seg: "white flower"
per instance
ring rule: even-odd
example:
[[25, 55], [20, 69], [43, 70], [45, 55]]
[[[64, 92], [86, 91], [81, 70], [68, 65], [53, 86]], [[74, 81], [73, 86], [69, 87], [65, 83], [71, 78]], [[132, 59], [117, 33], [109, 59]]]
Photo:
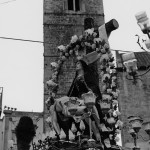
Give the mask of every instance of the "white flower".
[[61, 45], [57, 47], [60, 51], [65, 51], [66, 47], [63, 45]]
[[109, 131], [108, 130], [106, 127], [104, 123], [103, 122], [100, 126], [102, 127], [100, 127], [103, 132], [105, 131]]
[[72, 123], [71, 130], [74, 134], [77, 130], [77, 129], [74, 123]]
[[116, 75], [115, 77], [114, 75], [112, 78], [113, 81], [117, 79]]
[[103, 100], [108, 100], [109, 101], [113, 98], [108, 94], [103, 94], [102, 97]]
[[122, 128], [123, 126], [123, 122], [119, 120], [118, 120], [115, 126], [118, 127]]
[[118, 134], [122, 133], [120, 132], [122, 131], [118, 129], [117, 128], [115, 132]]
[[64, 57], [63, 55], [61, 58], [62, 61], [65, 61], [66, 59], [65, 55]]
[[112, 134], [109, 134], [109, 139], [112, 140], [113, 136]]
[[117, 92], [112, 92], [114, 98], [118, 98], [118, 96], [119, 96]]
[[101, 50], [101, 54], [102, 52], [103, 54], [107, 52], [106, 51], [105, 48], [102, 48]]
[[116, 136], [115, 139], [116, 142], [119, 142], [120, 138]]
[[113, 113], [114, 118], [115, 117], [117, 117], [117, 114], [115, 110]]
[[116, 91], [119, 95], [120, 91], [118, 88]]
[[118, 101], [117, 100], [113, 100], [113, 104], [112, 102], [113, 105], [118, 105]]
[[104, 74], [102, 79], [103, 83], [106, 79], [110, 79], [110, 75], [108, 74]]
[[83, 121], [81, 119], [80, 124], [80, 128], [83, 132], [85, 129], [85, 125]]
[[45, 104], [48, 104], [49, 100], [50, 102], [50, 97], [48, 97], [48, 98], [45, 102]]
[[94, 31], [94, 28], [90, 29], [85, 30], [85, 33], [89, 33], [87, 34], [92, 35]]
[[116, 113], [118, 116], [122, 114], [118, 111], [116, 111]]
[[71, 141], [75, 139], [75, 135], [73, 134], [71, 130], [69, 130], [69, 140]]
[[60, 138], [61, 140], [66, 138], [66, 135], [63, 129], [61, 129], [60, 134]]
[[111, 147], [110, 140], [108, 138], [104, 140], [104, 143], [107, 148], [110, 148]]
[[106, 85], [103, 85], [102, 87], [102, 91], [103, 93], [106, 89]]
[[102, 63], [105, 59], [106, 61], [109, 60], [108, 54], [103, 54], [100, 59], [100, 63]]
[[80, 35], [79, 38], [79, 40], [82, 40], [83, 36], [84, 35]]
[[110, 124], [114, 124], [116, 122], [114, 118], [115, 117], [109, 117], [111, 118], [107, 118], [107, 122]]
[[58, 73], [57, 71], [53, 73], [52, 76], [52, 81], [55, 81], [57, 77]]
[[110, 73], [110, 68], [108, 66], [106, 69], [106, 72]]
[[114, 82], [112, 82], [111, 87], [116, 87], [116, 83]]
[[46, 120], [46, 122], [50, 123], [52, 120], [51, 116], [50, 118], [49, 116]]
[[53, 88], [59, 85], [57, 84], [51, 80], [47, 81], [46, 83], [49, 88]]
[[93, 36], [96, 37], [97, 35], [96, 31], [95, 33], [94, 31]]
[[110, 59], [113, 55], [111, 52], [110, 52], [108, 55]]
[[52, 68], [53, 69], [57, 69], [58, 68], [58, 64], [55, 62], [54, 62], [50, 63], [50, 64]]
[[114, 65], [114, 63], [113, 62], [109, 62], [109, 66], [113, 67]]
[[72, 36], [71, 41], [71, 43], [75, 43], [78, 39], [77, 35], [73, 35], [75, 36]]
[[104, 75], [104, 71], [101, 71], [100, 75], [103, 76]]
[[105, 49], [109, 49], [109, 44], [107, 43], [105, 43], [104, 46]]
[[112, 73], [116, 73], [116, 69], [112, 69]]
[[107, 89], [107, 93], [111, 93], [112, 91], [112, 89]]
[[94, 43], [96, 43], [96, 42], [98, 43], [103, 40], [100, 38], [94, 38]]

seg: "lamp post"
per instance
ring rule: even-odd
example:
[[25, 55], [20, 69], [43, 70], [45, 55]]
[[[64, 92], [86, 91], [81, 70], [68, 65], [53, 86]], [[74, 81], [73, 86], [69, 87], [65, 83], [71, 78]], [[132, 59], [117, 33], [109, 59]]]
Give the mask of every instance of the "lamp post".
[[92, 125], [91, 118], [93, 106], [95, 105], [96, 96], [95, 95], [92, 91], [87, 92], [89, 93], [82, 94], [82, 98], [84, 99], [84, 102], [88, 110], [89, 118], [89, 125], [90, 139], [89, 138], [88, 143], [89, 149], [94, 147], [95, 141], [96, 140], [92, 139]]
[[150, 34], [149, 36], [150, 29], [150, 25], [149, 18], [147, 16], [146, 12], [144, 11], [140, 12], [139, 12], [135, 15], [137, 22], [137, 23], [140, 27], [143, 33], [148, 35], [148, 36], [150, 40]]
[[129, 76], [132, 76], [132, 79], [129, 79], [127, 75], [126, 77], [127, 79], [132, 80], [134, 81], [132, 82], [136, 84], [136, 80], [138, 76], [137, 71], [138, 70], [137, 65], [137, 58], [136, 60], [135, 56], [133, 52], [125, 54], [122, 55], [123, 63]]
[[149, 135], [149, 141], [150, 139], [150, 121], [145, 122], [143, 123], [143, 119], [141, 117], [137, 116], [129, 116], [128, 119], [131, 126], [131, 127], [129, 131], [129, 132], [133, 138], [134, 140], [134, 146], [133, 150], [140, 150], [140, 149], [137, 145], [138, 134], [140, 130], [142, 127], [143, 124], [144, 128], [145, 132]]
[[8, 142], [9, 146], [9, 150], [12, 150], [14, 147], [14, 141], [13, 140], [9, 140]]
[[92, 139], [92, 134], [91, 121], [92, 110], [94, 105], [95, 105], [95, 101], [96, 97], [93, 92], [92, 93], [91, 91], [87, 93], [82, 95], [83, 100], [84, 99], [86, 107], [87, 107], [89, 114], [89, 125], [90, 139]]
[[144, 122], [143, 124], [145, 132], [148, 134], [149, 138], [150, 141], [150, 121], [146, 121], [148, 122]]
[[1, 117], [2, 107], [2, 101], [3, 91], [3, 87], [0, 87], [0, 115]]

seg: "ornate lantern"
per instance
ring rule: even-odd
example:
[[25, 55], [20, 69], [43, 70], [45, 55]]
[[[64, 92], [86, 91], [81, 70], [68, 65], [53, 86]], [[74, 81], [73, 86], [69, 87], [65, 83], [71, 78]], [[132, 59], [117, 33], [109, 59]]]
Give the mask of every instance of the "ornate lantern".
[[145, 11], [143, 11], [138, 13], [135, 15], [135, 16], [137, 20], [137, 24], [139, 25], [141, 29], [144, 34], [146, 34], [150, 35], [148, 34], [150, 30], [150, 25], [149, 20]]
[[111, 118], [107, 118], [107, 122], [111, 125], [113, 125], [117, 122], [116, 121], [114, 117], [109, 117]]
[[84, 102], [87, 107], [87, 108], [92, 109], [95, 104], [96, 97], [94, 93], [91, 91], [87, 92], [89, 93], [82, 94], [82, 98], [84, 99]]
[[128, 117], [129, 122], [136, 133], [138, 133], [142, 126], [142, 122], [143, 122], [142, 118], [138, 116], [132, 116]]
[[145, 131], [149, 136], [149, 140], [150, 138], [150, 121], [146, 122], [143, 123]]
[[76, 100], [74, 100], [70, 99], [69, 101], [65, 102], [65, 104], [68, 108], [68, 112], [69, 111], [71, 115], [75, 115], [77, 111], [77, 107], [78, 107], [80, 102], [79, 102]]
[[14, 141], [13, 140], [9, 140], [8, 142], [8, 146], [11, 150], [14, 146]]
[[145, 44], [147, 49], [150, 49], [150, 39], [146, 39]]
[[92, 139], [93, 141], [92, 137], [92, 133], [91, 120], [92, 109], [95, 104], [96, 97], [94, 93], [91, 91], [87, 92], [89, 93], [82, 94], [82, 98], [84, 99], [84, 102], [88, 110], [89, 114], [89, 127], [90, 137], [90, 141]]
[[[137, 67], [137, 59], [136, 61], [135, 56], [133, 52], [131, 53], [123, 54], [122, 57], [124, 63], [123, 63], [126, 68], [126, 70], [128, 74], [129, 75], [133, 77], [133, 79], [132, 79], [134, 84], [135, 82], [136, 84], [136, 80], [138, 76], [137, 73], [138, 68]], [[128, 79], [127, 75], [126, 78]], [[130, 78], [129, 80], [131, 80]]]
[[133, 52], [131, 53], [123, 54], [122, 57], [123, 61], [128, 73], [132, 72], [136, 72], [137, 70], [137, 59], [136, 61], [135, 56]]
[[111, 104], [108, 100], [104, 100], [100, 102], [100, 105], [102, 110], [104, 114], [108, 114], [107, 113], [110, 109], [111, 108]]

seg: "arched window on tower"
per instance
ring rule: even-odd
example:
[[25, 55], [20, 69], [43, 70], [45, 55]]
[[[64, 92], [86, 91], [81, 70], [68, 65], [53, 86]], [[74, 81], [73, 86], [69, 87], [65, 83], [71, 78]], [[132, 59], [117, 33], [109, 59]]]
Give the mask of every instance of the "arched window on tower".
[[80, 11], [80, 0], [67, 0], [68, 6], [68, 10], [76, 11]]
[[94, 27], [94, 20], [91, 18], [86, 18], [84, 21], [84, 30], [90, 29]]
[[64, 0], [64, 9], [67, 13], [78, 12], [85, 12], [85, 2], [82, 0]]

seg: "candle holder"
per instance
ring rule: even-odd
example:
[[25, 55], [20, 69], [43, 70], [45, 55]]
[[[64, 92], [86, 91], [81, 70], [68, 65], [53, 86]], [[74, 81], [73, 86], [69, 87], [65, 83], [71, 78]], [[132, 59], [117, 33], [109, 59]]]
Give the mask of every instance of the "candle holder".
[[134, 146], [133, 150], [141, 150], [139, 149], [141, 148], [137, 147], [137, 143], [138, 133], [140, 130], [142, 126], [143, 120], [141, 117], [137, 116], [130, 116], [128, 117], [129, 123], [130, 123], [132, 128], [130, 129], [130, 133], [132, 136], [134, 140]]
[[132, 129], [134, 129], [135, 132], [138, 133], [142, 126], [143, 120], [141, 117], [137, 116], [129, 116], [128, 118], [130, 125], [131, 123]]
[[137, 22], [137, 23], [140, 27], [143, 33], [148, 35], [148, 36], [150, 40], [150, 35], [149, 34], [150, 30], [150, 26], [149, 19], [147, 16], [146, 12], [144, 11], [140, 11], [142, 12], [139, 12], [136, 14], [135, 15]]
[[[123, 63], [125, 67], [128, 74], [126, 77], [126, 79], [131, 80], [133, 80], [133, 83], [136, 84], [137, 83], [136, 79], [137, 80], [139, 75], [137, 73], [138, 68], [137, 67], [137, 58], [136, 60], [135, 56], [133, 52], [125, 54], [122, 55]], [[128, 75], [132, 77], [133, 78], [129, 78]]]
[[87, 92], [89, 93], [82, 94], [82, 98], [84, 99], [84, 102], [88, 110], [89, 123], [89, 127], [90, 137], [89, 141], [91, 144], [91, 140], [92, 142], [96, 140], [92, 139], [92, 131], [91, 122], [92, 124], [91, 119], [92, 111], [93, 107], [95, 104], [96, 97], [94, 93], [91, 91]]
[[145, 132], [148, 134], [149, 138], [150, 141], [150, 121], [147, 122], [145, 122], [143, 123]]
[[111, 103], [107, 100], [103, 100], [101, 101], [100, 102], [101, 109], [103, 113], [103, 114], [107, 114], [111, 107]]
[[75, 115], [77, 111], [77, 108], [79, 105], [81, 103], [76, 100], [70, 99], [70, 100], [64, 103], [68, 108], [68, 110], [73, 117]]

